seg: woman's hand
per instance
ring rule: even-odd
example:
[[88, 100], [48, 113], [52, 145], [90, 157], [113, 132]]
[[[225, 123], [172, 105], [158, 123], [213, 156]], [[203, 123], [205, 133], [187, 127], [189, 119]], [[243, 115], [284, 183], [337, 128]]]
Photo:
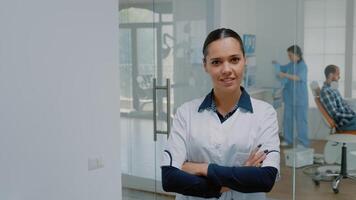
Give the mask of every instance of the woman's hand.
[[283, 72], [280, 72], [279, 75], [280, 78], [285, 78], [287, 74]]
[[279, 64], [276, 60], [272, 60], [272, 64]]
[[188, 173], [199, 176], [207, 176], [208, 169], [208, 165], [210, 164], [205, 163], [201, 163], [185, 162], [182, 167], [182, 170]]
[[287, 78], [294, 81], [299, 81], [300, 79], [297, 75], [293, 75], [286, 73], [280, 72], [279, 75], [280, 78]]
[[222, 187], [220, 191], [220, 193], [222, 193], [230, 191], [231, 189], [227, 187]]
[[256, 148], [256, 149], [252, 151], [248, 159], [245, 161], [244, 166], [249, 166], [260, 167], [265, 159], [266, 158], [266, 154], [268, 151], [269, 150], [261, 151], [257, 151], [261, 148], [259, 147]]

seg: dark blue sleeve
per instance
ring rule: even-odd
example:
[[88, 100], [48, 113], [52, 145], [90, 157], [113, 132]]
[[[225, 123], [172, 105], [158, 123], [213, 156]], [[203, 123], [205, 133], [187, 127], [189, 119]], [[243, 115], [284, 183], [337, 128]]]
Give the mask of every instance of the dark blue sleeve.
[[272, 188], [275, 182], [278, 170], [273, 167], [264, 167], [260, 168], [254, 167], [227, 167], [221, 166], [214, 164], [210, 164], [208, 168], [208, 178], [213, 181], [216, 185], [228, 187], [233, 190], [246, 193], [261, 192], [269, 192]]
[[221, 196], [220, 189], [221, 191], [221, 186], [215, 184], [207, 178], [193, 175], [171, 166], [162, 166], [162, 184], [164, 191], [169, 192], [174, 192], [185, 195], [189, 196], [193, 196], [207, 198], [214, 198], [212, 197], [218, 198]]

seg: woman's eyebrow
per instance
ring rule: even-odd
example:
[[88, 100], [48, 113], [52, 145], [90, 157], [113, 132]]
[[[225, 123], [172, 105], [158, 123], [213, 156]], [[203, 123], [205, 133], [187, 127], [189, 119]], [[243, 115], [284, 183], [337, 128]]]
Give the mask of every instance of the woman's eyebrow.
[[234, 54], [232, 55], [228, 56], [230, 57], [238, 57], [243, 55], [241, 54]]
[[208, 59], [210, 60], [218, 60], [222, 58], [219, 57], [215, 57], [213, 58]]
[[[234, 54], [227, 56], [226, 58], [243, 57], [241, 56], [243, 56], [241, 52], [241, 54], [239, 53], [236, 54]], [[216, 60], [220, 60], [226, 57], [213, 57], [214, 58], [210, 58], [207, 60], [211, 61]]]
[[[241, 54], [232, 54], [234, 55], [227, 56], [227, 58], [236, 57], [240, 57], [243, 55]], [[219, 60], [223, 58], [221, 57], [214, 57], [212, 58], [208, 59], [210, 60]]]

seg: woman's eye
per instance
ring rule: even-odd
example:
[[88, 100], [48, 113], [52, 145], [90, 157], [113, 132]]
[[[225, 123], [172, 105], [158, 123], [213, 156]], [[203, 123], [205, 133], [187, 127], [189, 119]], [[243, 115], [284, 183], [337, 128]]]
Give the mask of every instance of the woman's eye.
[[237, 63], [241, 60], [238, 58], [232, 58], [231, 61], [233, 63]]
[[220, 61], [214, 60], [216, 61], [212, 61], [211, 63], [212, 65], [216, 65], [220, 64]]

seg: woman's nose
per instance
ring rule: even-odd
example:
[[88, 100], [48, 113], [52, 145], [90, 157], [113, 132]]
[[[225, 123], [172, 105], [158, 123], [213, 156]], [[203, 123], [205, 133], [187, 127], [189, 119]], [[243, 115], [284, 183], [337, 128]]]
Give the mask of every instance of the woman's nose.
[[222, 72], [223, 74], [227, 73], [231, 73], [232, 68], [231, 67], [230, 63], [226, 62], [223, 63]]

